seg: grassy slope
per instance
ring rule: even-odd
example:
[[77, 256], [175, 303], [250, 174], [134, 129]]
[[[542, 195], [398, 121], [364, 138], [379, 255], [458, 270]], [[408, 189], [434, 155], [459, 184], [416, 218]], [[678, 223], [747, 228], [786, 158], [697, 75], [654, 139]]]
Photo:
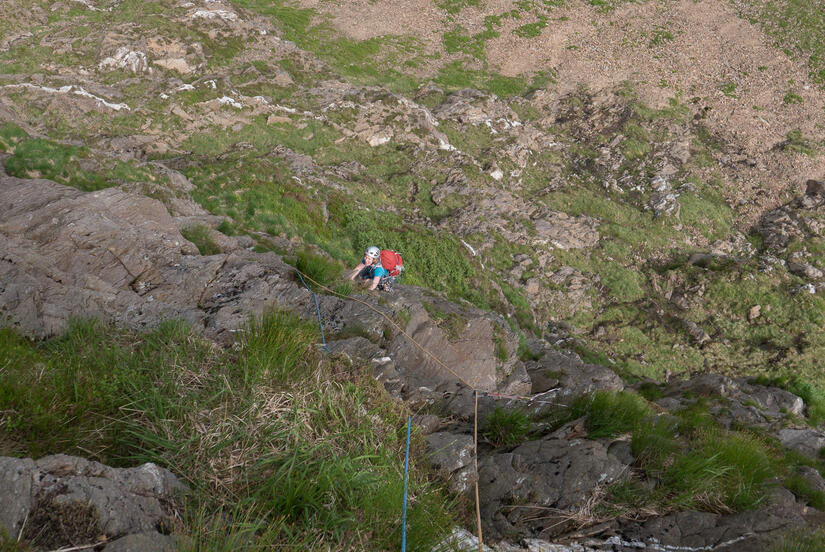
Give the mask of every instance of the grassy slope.
[[[290, 546], [307, 550], [331, 547], [337, 550], [382, 550], [398, 548], [404, 459], [405, 411], [389, 399], [363, 366], [350, 367], [341, 359], [327, 359], [314, 352], [315, 328], [287, 314], [273, 313], [249, 328], [238, 348], [225, 352], [192, 334], [186, 326], [170, 321], [151, 333], [139, 335], [115, 330], [90, 322], [75, 322], [63, 337], [44, 343], [33, 343], [0, 329], [0, 357], [5, 358], [0, 380], [0, 425], [4, 426], [0, 455], [37, 457], [55, 452], [77, 454], [118, 466], [153, 461], [180, 475], [193, 490], [184, 507], [183, 533], [192, 537], [192, 550], [233, 550], [239, 539], [253, 538], [256, 548]], [[419, 462], [423, 443], [416, 437], [411, 471], [409, 536], [415, 550], [425, 550], [452, 523], [451, 502], [429, 481]]]

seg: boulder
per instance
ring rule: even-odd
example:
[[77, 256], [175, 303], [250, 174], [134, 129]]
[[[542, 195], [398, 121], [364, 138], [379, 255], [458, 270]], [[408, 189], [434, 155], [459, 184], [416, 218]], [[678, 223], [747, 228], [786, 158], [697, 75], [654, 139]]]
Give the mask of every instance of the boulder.
[[129, 535], [110, 542], [104, 548], [104, 552], [175, 552], [181, 549], [181, 543], [179, 538], [169, 535], [164, 535], [157, 532], [147, 532]]
[[450, 491], [459, 494], [464, 494], [470, 491], [477, 479], [477, 475], [473, 461], [474, 445], [472, 435], [454, 434], [447, 432], [437, 432], [425, 436], [427, 444], [427, 457], [430, 463], [443, 473], [449, 481]]
[[[624, 471], [623, 464], [607, 452], [606, 447], [597, 441], [557, 439], [551, 436], [545, 439], [527, 442], [508, 453], [489, 455], [479, 462], [479, 490], [482, 508], [482, 519], [485, 535], [492, 539], [535, 535], [551, 529], [554, 524], [552, 511], [574, 512], [583, 506], [598, 486], [612, 482]], [[535, 515], [540, 510], [542, 515]]]
[[[9, 534], [16, 535], [26, 523], [24, 536], [44, 535], [50, 539], [56, 538], [48, 524], [57, 517], [66, 517], [69, 510], [76, 516], [82, 514], [88, 518], [83, 524], [99, 534], [112, 537], [171, 529], [174, 516], [173, 506], [177, 497], [187, 491], [186, 487], [169, 471], [150, 463], [134, 468], [114, 468], [81, 458], [63, 455], [53, 455], [37, 460], [0, 457], [0, 524]], [[49, 542], [54, 545], [65, 545], [69, 542]]]
[[822, 449], [825, 448], [825, 432], [815, 429], [800, 429], [786, 428], [779, 431], [778, 437], [783, 446], [801, 453], [814, 457], [818, 457]]
[[547, 351], [540, 360], [527, 362], [526, 367], [527, 373], [532, 383], [531, 393], [541, 395], [537, 398], [545, 401], [579, 396], [599, 390], [622, 390], [624, 386], [620, 377], [610, 369], [599, 365], [585, 364], [576, 353], [565, 351]]

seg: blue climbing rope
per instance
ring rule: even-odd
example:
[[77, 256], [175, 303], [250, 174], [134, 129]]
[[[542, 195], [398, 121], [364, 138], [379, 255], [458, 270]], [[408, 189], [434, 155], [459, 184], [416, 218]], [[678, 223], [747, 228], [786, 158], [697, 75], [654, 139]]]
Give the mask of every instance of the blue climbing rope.
[[407, 487], [408, 479], [409, 457], [410, 438], [411, 428], [411, 415], [408, 419], [405, 462], [404, 475], [404, 494], [402, 510], [402, 537], [401, 552], [405, 552], [406, 548], [406, 523], [407, 501]]
[[318, 318], [320, 331], [322, 338], [323, 345], [323, 349], [330, 353], [330, 350], [326, 344], [325, 340], [324, 331], [320, 310], [317, 295], [306, 283], [303, 278], [302, 274], [296, 270], [297, 273], [301, 281], [308, 291], [312, 293], [315, 302], [316, 310]]

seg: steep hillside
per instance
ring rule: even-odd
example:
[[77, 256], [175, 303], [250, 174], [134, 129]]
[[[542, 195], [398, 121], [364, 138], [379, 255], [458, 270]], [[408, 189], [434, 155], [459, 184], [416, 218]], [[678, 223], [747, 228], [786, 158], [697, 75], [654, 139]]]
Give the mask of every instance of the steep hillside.
[[[755, 229], [769, 212], [802, 193], [807, 180], [825, 175], [820, 45], [813, 39], [822, 26], [821, 14], [790, 5], [705, 2], [632, 3], [570, 2], [323, 3], [299, 5], [241, 0], [227, 3], [121, 2], [38, 4], [24, 14], [12, 1], [0, 60], [4, 142], [10, 175], [51, 177], [87, 190], [121, 184], [165, 200], [177, 216], [190, 214], [173, 200], [188, 193], [168, 185], [165, 167], [183, 172], [192, 183], [191, 197], [210, 212], [231, 217], [222, 228], [226, 233], [261, 231], [315, 245], [346, 264], [355, 264], [357, 251], [373, 241], [400, 250], [411, 260], [408, 280], [510, 314], [523, 330], [541, 335], [546, 322], [564, 323], [591, 348], [639, 375], [659, 377], [684, 370], [770, 369], [797, 373], [818, 356], [819, 296], [796, 293], [805, 283], [818, 284], [817, 271], [788, 273], [782, 261], [817, 265], [818, 232], [771, 249]], [[686, 262], [694, 253], [715, 253], [725, 270]], [[758, 321], [747, 317], [756, 305], [762, 314]]]
[[[766, 455], [771, 456], [780, 427], [823, 423], [815, 407], [825, 391], [825, 299], [825, 4], [784, 0], [407, 0], [396, 2], [294, 0], [64, 0], [0, 0], [0, 178], [3, 188], [0, 305], [5, 324], [26, 335], [52, 339], [90, 315], [138, 333], [169, 319], [185, 319], [190, 332], [231, 346], [249, 318], [275, 307], [315, 317], [315, 302], [290, 274], [294, 265], [325, 284], [318, 310], [335, 340], [365, 338], [346, 349], [382, 350], [395, 360], [380, 372], [388, 389], [419, 407], [463, 419], [466, 397], [445, 407], [429, 393], [454, 393], [455, 379], [430, 381], [438, 367], [384, 323], [383, 314], [452, 361], [481, 389], [527, 395], [569, 386], [556, 365], [609, 367], [623, 381], [580, 392], [635, 386], [651, 402], [686, 392], [674, 380], [709, 373], [730, 376], [720, 387], [753, 390], [742, 377], [781, 387], [804, 397], [808, 410], [770, 412]], [[344, 298], [363, 296], [343, 276], [372, 243], [402, 252], [407, 268], [400, 293], [369, 298], [369, 313]], [[330, 366], [312, 357], [312, 372], [320, 380], [343, 371], [336, 359]], [[669, 516], [675, 505], [645, 494], [644, 507]], [[18, 455], [39, 449], [18, 435], [8, 449]], [[634, 464], [650, 482], [667, 466]], [[707, 444], [707, 426], [688, 423], [697, 443]], [[679, 413], [686, 403], [656, 403], [656, 413]], [[539, 434], [559, 438], [563, 424], [547, 422]], [[715, 515], [728, 515], [740, 506], [704, 504]], [[787, 477], [794, 461], [783, 458], [771, 468]], [[708, 394], [750, 406], [712, 385]], [[11, 333], [4, 334], [9, 351], [25, 349]], [[364, 409], [383, 408], [377, 390]], [[499, 496], [491, 501], [526, 501], [531, 497]], [[166, 452], [139, 456], [170, 461]], [[685, 427], [667, 428], [671, 440]], [[533, 424], [549, 413], [531, 412]], [[507, 523], [491, 523], [504, 536]]]

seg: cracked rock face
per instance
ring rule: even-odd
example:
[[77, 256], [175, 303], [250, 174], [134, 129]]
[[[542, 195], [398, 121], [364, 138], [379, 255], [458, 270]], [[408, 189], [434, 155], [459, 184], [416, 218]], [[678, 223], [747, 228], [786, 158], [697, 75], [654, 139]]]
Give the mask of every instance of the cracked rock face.
[[607, 451], [605, 446], [595, 441], [569, 440], [552, 435], [545, 439], [528, 442], [507, 453], [488, 456], [479, 463], [479, 483], [482, 508], [482, 518], [487, 525], [483, 533], [493, 538], [528, 537], [546, 533], [558, 519], [551, 511], [572, 512], [583, 506], [599, 484], [608, 484], [621, 474], [624, 468], [623, 464]]
[[89, 524], [110, 538], [139, 533], [167, 532], [172, 528], [175, 512], [173, 508], [175, 498], [187, 489], [171, 472], [150, 463], [134, 468], [114, 468], [81, 458], [63, 455], [53, 455], [36, 460], [0, 457], [0, 489], [4, 489], [3, 498], [0, 502], [0, 526], [10, 534], [18, 535], [26, 520], [49, 519], [43, 512], [64, 510], [73, 504], [83, 505], [84, 511], [89, 517]]

